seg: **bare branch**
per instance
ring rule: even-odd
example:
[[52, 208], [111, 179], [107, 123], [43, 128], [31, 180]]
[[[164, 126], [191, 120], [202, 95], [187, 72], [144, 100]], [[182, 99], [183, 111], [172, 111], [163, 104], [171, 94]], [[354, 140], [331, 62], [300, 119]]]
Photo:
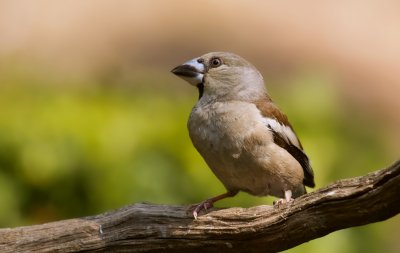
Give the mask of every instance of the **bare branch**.
[[0, 229], [0, 246], [1, 252], [140, 252], [185, 252], [201, 249], [202, 252], [220, 252], [229, 248], [231, 252], [275, 252], [284, 250], [341, 229], [386, 220], [400, 212], [399, 198], [400, 194], [400, 160], [390, 167], [361, 177], [342, 180], [299, 198], [289, 204], [276, 208], [269, 206], [260, 206], [249, 208], [231, 208], [212, 211], [196, 220], [186, 213], [186, 207], [145, 204], [136, 204], [96, 216], [66, 220], [39, 225], [6, 229]]

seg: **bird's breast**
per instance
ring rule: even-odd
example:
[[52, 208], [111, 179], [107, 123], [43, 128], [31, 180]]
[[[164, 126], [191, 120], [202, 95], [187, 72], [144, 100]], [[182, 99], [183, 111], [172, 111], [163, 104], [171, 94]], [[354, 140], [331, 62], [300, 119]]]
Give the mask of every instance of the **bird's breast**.
[[196, 106], [193, 110], [190, 116], [188, 123], [188, 127], [190, 135], [193, 141], [208, 142], [230, 141], [235, 137], [239, 137], [238, 130], [239, 125], [235, 123], [238, 121], [243, 121], [238, 113], [230, 106], [225, 105], [222, 103], [213, 103], [212, 105], [204, 106]]
[[[255, 105], [251, 103], [239, 102], [219, 103], [208, 105], [199, 105], [195, 106], [189, 118], [188, 125], [190, 136], [195, 147], [215, 174], [223, 183], [228, 190], [242, 190], [255, 195], [262, 195], [271, 194], [278, 196], [283, 193], [282, 189], [286, 188], [291, 189], [295, 186], [301, 185], [302, 179], [302, 169], [296, 160], [285, 150], [274, 144], [272, 134], [268, 129]], [[292, 180], [293, 176], [299, 174], [298, 180]]]
[[206, 105], [196, 105], [193, 109], [188, 122], [189, 133], [192, 141], [195, 147], [206, 160], [216, 160], [234, 158], [240, 156], [246, 139], [257, 129], [263, 129], [264, 134], [270, 134], [260, 117], [259, 111], [254, 104], [244, 102], [236, 101], [234, 102], [218, 102]]

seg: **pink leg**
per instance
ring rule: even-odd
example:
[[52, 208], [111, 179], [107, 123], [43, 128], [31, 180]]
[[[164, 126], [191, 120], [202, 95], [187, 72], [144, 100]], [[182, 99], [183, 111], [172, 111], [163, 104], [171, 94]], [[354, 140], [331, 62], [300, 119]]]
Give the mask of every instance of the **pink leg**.
[[188, 209], [193, 211], [192, 213], [194, 218], [197, 219], [198, 213], [199, 213], [203, 210], [207, 211], [207, 209], [212, 208], [214, 203], [225, 198], [231, 197], [235, 196], [238, 192], [239, 191], [229, 191], [225, 193], [208, 199], [198, 204], [193, 205]]
[[275, 201], [274, 202], [274, 206], [278, 206], [278, 207], [283, 204], [288, 203], [291, 201], [293, 201], [292, 194], [291, 190], [286, 190], [285, 193], [285, 199], [279, 199]]

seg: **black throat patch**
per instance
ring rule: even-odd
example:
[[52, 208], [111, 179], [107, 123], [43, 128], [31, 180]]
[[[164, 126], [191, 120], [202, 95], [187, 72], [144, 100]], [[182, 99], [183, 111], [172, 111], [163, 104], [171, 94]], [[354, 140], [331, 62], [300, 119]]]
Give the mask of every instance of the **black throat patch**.
[[199, 83], [197, 86], [199, 94], [199, 99], [203, 96], [204, 88], [204, 84], [203, 83]]

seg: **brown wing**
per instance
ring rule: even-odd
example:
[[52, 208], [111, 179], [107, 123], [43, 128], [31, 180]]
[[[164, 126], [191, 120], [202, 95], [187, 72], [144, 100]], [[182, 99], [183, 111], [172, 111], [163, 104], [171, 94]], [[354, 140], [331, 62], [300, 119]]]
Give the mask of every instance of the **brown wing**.
[[266, 118], [266, 123], [268, 127], [273, 134], [274, 142], [282, 148], [286, 150], [299, 162], [303, 169], [304, 173], [304, 178], [303, 182], [305, 186], [314, 187], [315, 185], [314, 178], [314, 174], [308, 158], [306, 154], [304, 153], [303, 148], [292, 127], [288, 120], [287, 116], [280, 111], [272, 102], [267, 96], [265, 99], [259, 100], [254, 102], [260, 111], [262, 116]]

